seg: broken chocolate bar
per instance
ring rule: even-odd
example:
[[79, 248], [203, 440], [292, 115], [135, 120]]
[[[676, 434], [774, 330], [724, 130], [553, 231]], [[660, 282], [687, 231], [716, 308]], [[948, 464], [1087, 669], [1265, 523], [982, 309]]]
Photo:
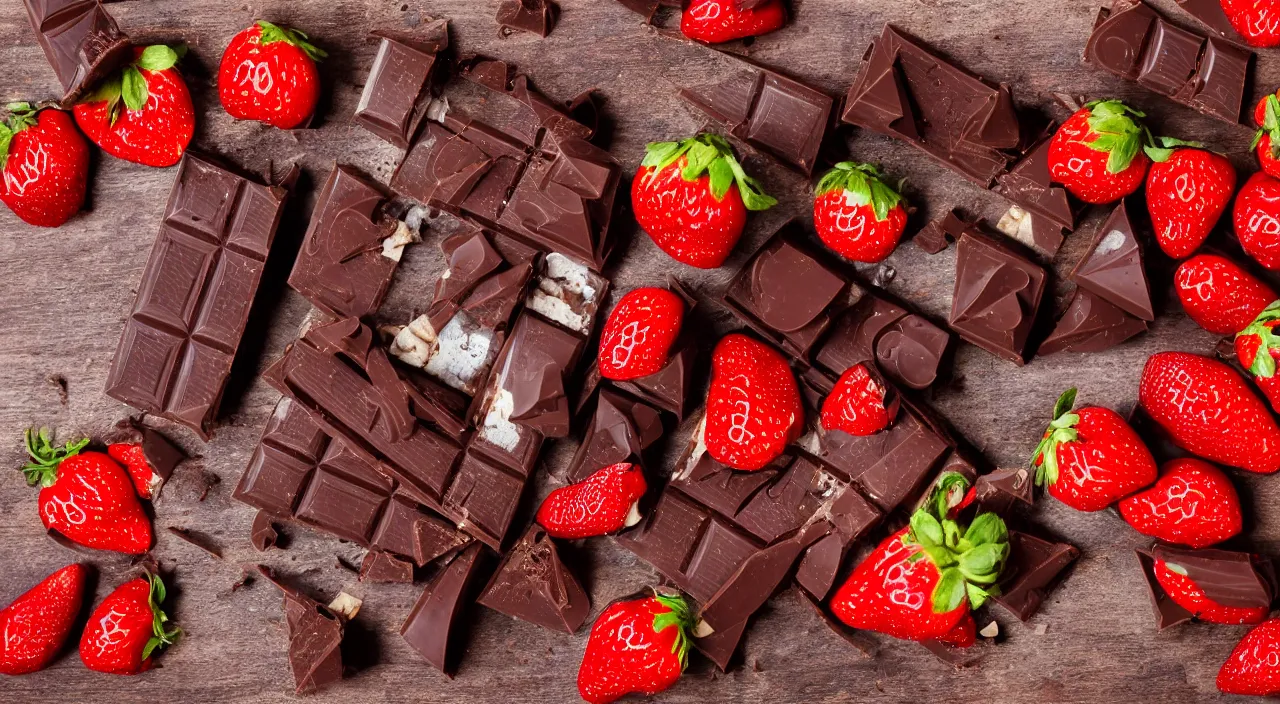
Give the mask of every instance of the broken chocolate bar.
[[561, 631], [572, 634], [578, 630], [585, 621], [590, 611], [590, 600], [578, 580], [561, 560], [556, 545], [541, 527], [535, 524], [529, 528], [521, 540], [512, 547], [479, 597], [478, 603], [512, 617], [555, 631]]
[[1045, 291], [1047, 276], [1043, 268], [974, 228], [967, 229], [957, 242], [956, 276], [949, 325], [965, 340], [1020, 366], [1025, 364], [1025, 350]]
[[380, 583], [413, 583], [413, 563], [398, 558], [388, 553], [377, 550], [369, 550], [362, 562], [358, 577], [361, 582]]
[[830, 334], [815, 351], [814, 361], [836, 379], [854, 364], [872, 361], [880, 371], [894, 381], [914, 389], [927, 389], [938, 377], [952, 340], [950, 333], [923, 317], [913, 313], [875, 293], [863, 293], [856, 304], [837, 319]]
[[559, 13], [559, 7], [550, 0], [500, 0], [495, 21], [507, 32], [520, 31], [532, 33], [542, 37], [547, 37], [554, 27]]
[[1077, 287], [1067, 310], [1059, 320], [1050, 336], [1038, 347], [1037, 354], [1048, 355], [1060, 352], [1095, 353], [1107, 350], [1147, 330], [1147, 322], [1131, 315], [1088, 290]]
[[1024, 622], [1036, 613], [1055, 584], [1061, 580], [1063, 571], [1079, 556], [1079, 550], [1070, 544], [1047, 541], [1020, 531], [1009, 531], [1010, 551], [1008, 561], [1000, 579], [1000, 593], [992, 599]]
[[451, 675], [459, 652], [459, 641], [464, 634], [459, 623], [484, 568], [485, 558], [483, 546], [477, 543], [464, 550], [438, 572], [423, 592], [403, 624], [400, 632], [405, 641], [420, 654], [423, 659], [446, 675]]
[[63, 104], [69, 106], [101, 80], [129, 60], [132, 50], [131, 43], [99, 0], [24, 0], [31, 25], [48, 60], [63, 88]]
[[435, 20], [411, 34], [404, 32], [376, 31], [372, 35], [379, 40], [379, 46], [355, 112], [355, 121], [377, 136], [400, 148], [407, 148], [417, 132], [429, 104], [432, 76], [437, 64], [437, 55], [448, 47], [448, 20]]
[[664, 429], [659, 411], [646, 404], [605, 388], [600, 390], [594, 416], [566, 471], [567, 480], [571, 483], [581, 482], [602, 468], [622, 462], [632, 462], [644, 466], [642, 453], [663, 435]]
[[1097, 232], [1089, 252], [1071, 272], [1070, 278], [1079, 285], [1131, 315], [1147, 321], [1154, 321], [1154, 316], [1141, 246], [1137, 238], [1136, 231], [1128, 215], [1125, 202], [1121, 201]]

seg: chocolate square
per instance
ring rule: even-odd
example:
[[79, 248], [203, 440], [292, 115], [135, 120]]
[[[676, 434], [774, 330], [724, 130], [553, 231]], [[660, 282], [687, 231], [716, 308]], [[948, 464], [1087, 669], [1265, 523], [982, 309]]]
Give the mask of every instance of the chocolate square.
[[1046, 286], [1046, 273], [1042, 267], [1021, 256], [973, 228], [963, 234], [957, 244], [956, 278], [949, 324], [964, 339], [1020, 366], [1025, 364], [1025, 350]]

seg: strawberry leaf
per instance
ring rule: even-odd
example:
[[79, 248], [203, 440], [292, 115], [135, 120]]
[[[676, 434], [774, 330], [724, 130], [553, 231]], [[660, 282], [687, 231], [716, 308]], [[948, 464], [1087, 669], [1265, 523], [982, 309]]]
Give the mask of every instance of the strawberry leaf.
[[174, 67], [180, 58], [177, 51], [165, 45], [152, 45], [145, 48], [134, 65], [141, 69], [153, 71], [162, 71]]
[[820, 196], [835, 191], [843, 190], [854, 203], [860, 206], [870, 204], [878, 221], [883, 221], [891, 210], [901, 202], [902, 198], [898, 191], [883, 182], [881, 172], [877, 166], [870, 164], [860, 164], [852, 162], [839, 162], [823, 176], [815, 189], [815, 193]]
[[722, 200], [728, 190], [734, 183], [734, 172], [725, 159], [717, 158], [712, 161], [708, 168], [710, 179], [710, 184], [712, 195], [718, 200]]
[[688, 663], [688, 653], [691, 643], [689, 636], [692, 626], [692, 617], [687, 603], [679, 594], [673, 595], [663, 594], [655, 592], [654, 597], [668, 611], [655, 615], [653, 624], [654, 632], [659, 633], [669, 627], [674, 627], [678, 628], [672, 647], [672, 652], [677, 654], [682, 670], [686, 668]]
[[965, 579], [958, 568], [949, 568], [941, 571], [940, 577], [932, 595], [932, 605], [934, 613], [947, 613], [961, 606], [967, 594]]
[[991, 543], [975, 547], [963, 553], [958, 560], [958, 568], [968, 582], [983, 585], [993, 584], [999, 577], [999, 572], [1008, 556], [1009, 548], [1008, 543]]
[[9, 149], [14, 133], [6, 124], [0, 123], [0, 169], [3, 169], [7, 161]]
[[1280, 299], [1268, 305], [1250, 325], [1236, 335], [1237, 339], [1254, 335], [1260, 344], [1248, 371], [1256, 377], [1271, 378], [1276, 374], [1277, 366], [1273, 352], [1280, 352], [1280, 336], [1276, 335], [1275, 329], [1280, 319]]
[[944, 472], [935, 484], [929, 503], [933, 515], [940, 518], [948, 517], [952, 509], [961, 502], [969, 486], [969, 481], [965, 476], [957, 472]]
[[77, 454], [90, 443], [88, 437], [74, 442], [69, 441], [60, 448], [54, 447], [48, 428], [41, 428], [37, 431], [29, 428], [23, 433], [26, 450], [32, 461], [24, 467], [23, 471], [29, 485], [39, 484], [45, 488], [56, 482], [58, 467], [63, 460]]
[[997, 514], [988, 512], [977, 515], [966, 531], [964, 537], [973, 547], [1006, 542], [1008, 538], [1007, 528], [1004, 522]]
[[654, 142], [647, 145], [646, 154], [641, 163], [642, 167], [654, 168], [654, 174], [659, 172], [675, 161], [688, 150], [690, 144], [685, 142]]
[[284, 42], [300, 48], [310, 58], [315, 61], [319, 61], [327, 57], [327, 53], [312, 44], [307, 34], [299, 30], [282, 27], [260, 19], [256, 23], [260, 30], [260, 44], [265, 45], [277, 42]]
[[1078, 393], [1078, 388], [1072, 387], [1062, 393], [1055, 403], [1052, 419], [1056, 420], [1071, 411], [1074, 406]]
[[131, 65], [126, 67], [122, 70], [121, 81], [121, 91], [124, 104], [131, 111], [141, 110], [146, 104], [149, 94], [147, 82], [137, 67]]
[[945, 545], [945, 539], [944, 531], [939, 520], [927, 511], [922, 509], [917, 511], [912, 515], [910, 522], [912, 539], [917, 543], [926, 548]]
[[1092, 102], [1087, 105], [1090, 111], [1088, 122], [1090, 130], [1097, 135], [1093, 141], [1084, 144], [1091, 149], [1108, 153], [1107, 171], [1111, 173], [1121, 173], [1129, 167], [1146, 142], [1150, 141], [1149, 133], [1134, 119], [1144, 117], [1143, 113], [1133, 109], [1119, 101], [1109, 100]]
[[993, 586], [989, 589], [972, 583], [966, 583], [966, 594], [969, 600], [971, 609], [977, 609], [984, 605], [987, 599], [994, 595], [999, 593], [997, 587]]

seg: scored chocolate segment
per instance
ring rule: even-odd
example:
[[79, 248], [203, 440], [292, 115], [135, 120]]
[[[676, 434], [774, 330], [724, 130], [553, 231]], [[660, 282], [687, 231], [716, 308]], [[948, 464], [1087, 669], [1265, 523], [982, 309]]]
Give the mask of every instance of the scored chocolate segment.
[[1038, 348], [1037, 353], [1042, 356], [1061, 352], [1094, 353], [1105, 351], [1147, 330], [1147, 322], [1128, 313], [1086, 289], [1077, 287], [1068, 308], [1056, 325], [1050, 336]]
[[24, 0], [30, 22], [40, 44], [64, 91], [62, 103], [69, 106], [101, 80], [128, 60], [132, 51], [132, 45], [99, 0]]
[[1010, 556], [1000, 580], [1001, 592], [992, 599], [1024, 622], [1036, 613], [1054, 586], [1061, 580], [1063, 571], [1079, 557], [1079, 550], [1072, 545], [1044, 540], [1020, 531], [1009, 531]]
[[1077, 284], [1134, 316], [1147, 321], [1154, 321], [1154, 316], [1141, 246], [1138, 241], [1135, 228], [1127, 212], [1126, 203], [1122, 201], [1098, 230], [1088, 254], [1073, 269], [1069, 277]]
[[1204, 114], [1234, 124], [1240, 122], [1248, 72], [1254, 53], [1220, 38], [1187, 31], [1168, 22], [1151, 6], [1140, 0], [1116, 0], [1110, 8], [1101, 8], [1085, 47], [1084, 62], [1118, 76], [1132, 80], [1155, 92]]
[[437, 573], [417, 601], [400, 629], [401, 636], [427, 662], [446, 675], [451, 675], [460, 652], [460, 641], [465, 632], [460, 629], [460, 621], [485, 568], [484, 546], [473, 544], [462, 552]]
[[974, 227], [966, 231], [957, 242], [956, 276], [949, 325], [964, 339], [998, 356], [1021, 365], [1025, 364], [1025, 349], [1045, 291], [1047, 277], [1044, 268], [1015, 253]]
[[837, 319], [829, 335], [814, 352], [815, 363], [836, 378], [850, 367], [859, 363], [872, 362], [886, 375], [895, 381], [913, 389], [929, 388], [936, 380], [950, 347], [951, 334], [925, 318], [868, 291], [855, 304]]
[[400, 148], [407, 148], [417, 131], [429, 105], [431, 82], [437, 63], [436, 55], [448, 48], [448, 21], [436, 20], [411, 34], [403, 32], [376, 31], [371, 35], [380, 42], [355, 113], [355, 121], [377, 136]]
[[529, 528], [521, 540], [512, 547], [479, 597], [478, 603], [510, 616], [548, 629], [573, 634], [583, 625], [591, 609], [589, 598], [578, 580], [561, 560], [555, 543], [540, 526], [535, 525]]
[[127, 321], [108, 374], [105, 393], [134, 407], [190, 427], [207, 441], [211, 435], [210, 427], [220, 403], [288, 193], [286, 188], [256, 184], [188, 151], [180, 164], [158, 235], [145, 268], [132, 311]]

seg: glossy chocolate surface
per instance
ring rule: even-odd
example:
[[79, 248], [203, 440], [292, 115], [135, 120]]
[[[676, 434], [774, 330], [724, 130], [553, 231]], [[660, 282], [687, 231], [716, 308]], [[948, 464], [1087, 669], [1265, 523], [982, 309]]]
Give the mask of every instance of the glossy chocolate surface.
[[1021, 365], [1025, 364], [1024, 354], [1045, 290], [1047, 277], [1043, 267], [1021, 256], [975, 228], [970, 228], [957, 241], [956, 277], [949, 325], [964, 339], [998, 356]]
[[1098, 230], [1088, 254], [1072, 270], [1070, 278], [1079, 285], [1132, 315], [1146, 321], [1153, 321], [1154, 317], [1142, 250], [1134, 225], [1128, 214], [1126, 203], [1122, 201]]

